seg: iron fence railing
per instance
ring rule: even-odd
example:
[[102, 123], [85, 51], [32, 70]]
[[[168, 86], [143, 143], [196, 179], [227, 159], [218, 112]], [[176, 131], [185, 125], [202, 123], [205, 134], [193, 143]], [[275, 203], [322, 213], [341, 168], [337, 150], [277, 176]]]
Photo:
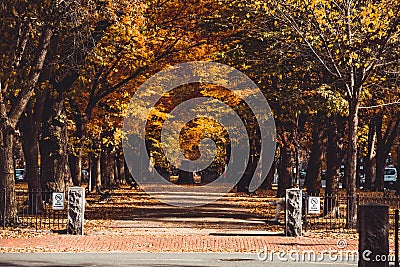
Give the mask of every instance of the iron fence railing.
[[[353, 198], [345, 194], [320, 195], [308, 195], [306, 194], [304, 198], [303, 209], [303, 226], [306, 231], [331, 231], [329, 230], [348, 232], [356, 232], [357, 229], [348, 228], [346, 218], [348, 211], [348, 204]], [[393, 232], [395, 228], [395, 210], [400, 208], [400, 197], [392, 195], [379, 194], [373, 195], [366, 193], [358, 193], [353, 201], [356, 201], [356, 206], [372, 203], [377, 203], [389, 206], [389, 227], [391, 232]], [[320, 199], [321, 207], [319, 213], [308, 213], [308, 196], [318, 196]]]
[[[67, 200], [64, 201], [64, 209], [60, 210], [53, 210], [52, 199], [52, 192], [48, 191], [34, 190], [16, 190], [12, 191], [0, 190], [0, 197], [3, 201], [5, 207], [12, 197], [14, 197], [16, 202], [17, 220], [17, 224], [13, 227], [20, 227], [33, 228], [37, 230], [61, 230], [66, 228], [67, 220], [67, 210], [66, 206]], [[5, 214], [6, 210], [2, 207], [0, 214], [0, 224], [3, 228], [7, 227], [6, 218]], [[66, 194], [64, 194], [66, 199]]]
[[[0, 198], [5, 203], [15, 196], [17, 211], [18, 222], [17, 227], [27, 227], [44, 230], [47, 229], [61, 230], [66, 228], [67, 220], [67, 206], [66, 208], [67, 199], [64, 200], [65, 206], [63, 210], [53, 210], [52, 203], [52, 192], [45, 191], [21, 190], [11, 192], [0, 190]], [[303, 201], [303, 227], [305, 231], [324, 232], [334, 231], [341, 232], [356, 233], [357, 229], [348, 229], [346, 224], [347, 206], [350, 197], [344, 194], [322, 195], [318, 195], [320, 198], [321, 208], [319, 213], [308, 213], [307, 198], [313, 195], [305, 194]], [[378, 194], [374, 195], [370, 193], [360, 193], [356, 195], [355, 202], [359, 205], [366, 204], [371, 202], [389, 205], [389, 219], [390, 233], [394, 235], [395, 225], [395, 210], [400, 208], [400, 197], [392, 195]], [[6, 227], [4, 212], [4, 208], [0, 208], [0, 227]], [[66, 199], [68, 194], [64, 194]]]

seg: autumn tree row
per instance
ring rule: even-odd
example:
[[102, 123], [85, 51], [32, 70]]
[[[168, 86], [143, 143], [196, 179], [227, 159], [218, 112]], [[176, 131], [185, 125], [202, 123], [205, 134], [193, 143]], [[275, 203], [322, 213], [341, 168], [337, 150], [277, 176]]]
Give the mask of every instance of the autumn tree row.
[[[121, 125], [128, 103], [138, 86], [155, 72], [176, 63], [198, 60], [214, 60], [233, 66], [247, 74], [262, 90], [274, 113], [278, 135], [278, 146], [275, 164], [279, 174], [278, 194], [292, 186], [293, 168], [299, 165], [298, 158], [302, 151], [308, 151], [307, 190], [312, 193], [319, 192], [321, 167], [326, 154], [327, 194], [338, 192], [340, 160], [346, 159], [346, 190], [350, 197], [348, 219], [349, 227], [354, 227], [356, 219], [357, 158], [363, 155], [367, 160], [366, 187], [371, 188], [374, 179], [376, 189], [383, 190], [383, 171], [386, 157], [396, 143], [400, 121], [399, 106], [393, 103], [399, 101], [398, 77], [399, 63], [400, 3], [396, 1], [332, 1], [328, 0], [290, 1], [269, 0], [252, 2], [241, 0], [223, 1], [206, 0], [188, 1], [123, 1], [100, 0], [28, 1], [13, 0], [0, 4], [0, 11], [4, 19], [0, 23], [0, 31], [5, 41], [0, 44], [1, 55], [0, 132], [0, 190], [8, 191], [7, 204], [0, 198], [0, 213], [6, 215], [7, 224], [18, 223], [14, 190], [12, 147], [19, 128], [21, 132], [29, 190], [63, 191], [70, 184], [80, 185], [82, 164], [89, 159], [95, 184], [109, 186], [115, 182], [114, 172], [121, 177], [124, 166], [121, 149], [122, 132]], [[240, 184], [240, 190], [245, 191], [251, 179], [251, 172]], [[29, 204], [42, 203], [42, 194], [33, 194]], [[376, 164], [376, 179], [372, 177], [374, 161]], [[217, 90], [207, 96], [223, 95]], [[198, 132], [208, 128], [200, 123]], [[268, 175], [267, 187], [274, 175]], [[185, 91], [177, 97], [185, 99]]]

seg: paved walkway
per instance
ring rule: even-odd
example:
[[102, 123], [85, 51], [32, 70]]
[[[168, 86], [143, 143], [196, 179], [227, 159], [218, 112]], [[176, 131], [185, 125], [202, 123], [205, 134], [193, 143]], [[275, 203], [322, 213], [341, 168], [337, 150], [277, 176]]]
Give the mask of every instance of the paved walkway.
[[0, 252], [111, 252], [216, 252], [259, 252], [265, 249], [277, 251], [288, 251], [293, 250], [301, 252], [307, 250], [322, 251], [337, 250], [341, 249], [346, 250], [357, 250], [357, 240], [341, 240], [338, 248], [338, 240], [329, 238], [314, 238], [304, 237], [292, 238], [280, 236], [223, 236], [201, 235], [130, 235], [126, 236], [100, 235], [75, 236], [69, 235], [46, 235], [41, 237], [19, 238], [4, 239], [0, 240]]
[[[231, 194], [216, 202], [202, 207], [186, 208], [173, 207], [166, 205], [149, 201], [136, 193], [134, 197], [130, 197], [128, 201], [133, 201], [137, 206], [127, 211], [126, 206], [117, 206], [126, 198], [126, 194], [114, 203], [92, 205], [92, 218], [86, 222], [85, 236], [75, 236], [50, 233], [34, 234], [14, 234], [13, 237], [0, 239], [0, 252], [143, 252], [259, 252], [267, 248], [278, 252], [291, 250], [302, 251], [306, 250], [323, 251], [343, 249], [348, 250], [357, 250], [357, 240], [352, 236], [343, 235], [332, 238], [307, 237], [291, 238], [282, 236], [283, 226], [266, 223], [266, 219], [251, 210], [255, 207], [267, 208], [267, 199], [259, 197], [241, 197]], [[104, 210], [108, 207], [112, 208], [112, 220], [104, 219], [102, 213], [111, 213]], [[119, 208], [125, 212], [118, 212]]]

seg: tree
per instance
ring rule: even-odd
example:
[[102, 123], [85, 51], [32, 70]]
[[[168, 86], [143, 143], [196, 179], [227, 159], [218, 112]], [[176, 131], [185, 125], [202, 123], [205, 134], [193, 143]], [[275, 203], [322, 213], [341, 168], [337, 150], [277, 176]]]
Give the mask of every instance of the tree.
[[[220, 36], [205, 29], [204, 20], [213, 17], [221, 4], [213, 1], [202, 1], [201, 3], [193, 1], [169, 1], [165, 2], [153, 1], [145, 1], [145, 5], [129, 7], [120, 20], [109, 28], [97, 47], [86, 61], [85, 70], [81, 71], [78, 81], [68, 95], [70, 117], [74, 124], [71, 132], [75, 140], [73, 150], [70, 156], [71, 162], [71, 171], [77, 174], [82, 158], [82, 144], [99, 144], [105, 139], [113, 139], [113, 133], [120, 127], [123, 116], [123, 111], [139, 84], [149, 75], [171, 64], [203, 58], [216, 48], [212, 46], [224, 34]], [[103, 127], [108, 134], [95, 131], [96, 135], [91, 135], [89, 130], [94, 121], [103, 125], [104, 107], [109, 107], [104, 112], [108, 113], [112, 109], [113, 119], [120, 122]], [[119, 150], [112, 147], [121, 145], [112, 142], [111, 147], [103, 147], [108, 153]], [[101, 149], [97, 147], [94, 156], [94, 162], [98, 162]], [[107, 127], [116, 127], [112, 129]]]
[[8, 40], [0, 45], [1, 52], [3, 56], [0, 63], [1, 68], [0, 71], [1, 76], [0, 89], [0, 138], [1, 142], [0, 149], [0, 190], [7, 195], [0, 200], [0, 213], [5, 215], [4, 221], [6, 225], [15, 225], [17, 222], [17, 215], [15, 194], [14, 190], [15, 184], [14, 179], [13, 156], [12, 149], [16, 126], [27, 104], [34, 93], [40, 74], [42, 70], [54, 30], [57, 25], [57, 21], [52, 21], [52, 15], [57, 13], [56, 6], [49, 3], [42, 8], [47, 10], [46, 17], [38, 23], [33, 20], [35, 16], [41, 17], [41, 9], [38, 10], [36, 1], [26, 3], [23, 1], [7, 1], [0, 4], [0, 9], [3, 19], [0, 25], [1, 35]]
[[399, 34], [399, 21], [400, 3], [396, 1], [382, 1], [378, 2], [368, 1], [329, 1], [325, 0], [309, 1], [281, 1], [272, 0], [264, 2], [263, 8], [267, 13], [269, 18], [273, 17], [277, 22], [290, 30], [287, 41], [293, 43], [293, 48], [302, 53], [310, 60], [316, 60], [321, 68], [332, 77], [331, 85], [345, 96], [349, 103], [348, 130], [347, 135], [349, 140], [347, 159], [347, 191], [350, 200], [348, 204], [347, 225], [352, 229], [356, 224], [356, 204], [355, 197], [356, 183], [358, 115], [361, 95], [368, 87], [375, 74], [383, 67], [396, 66], [398, 62], [398, 55], [396, 51], [400, 45]]
[[319, 195], [320, 191], [322, 174], [322, 160], [325, 140], [325, 127], [321, 121], [316, 121], [313, 126], [312, 135], [312, 145], [310, 157], [307, 167], [305, 182], [306, 187], [309, 194]]
[[384, 171], [386, 163], [386, 159], [394, 143], [394, 142], [398, 135], [400, 126], [400, 113], [398, 112], [394, 117], [394, 119], [389, 119], [384, 134], [382, 133], [384, 114], [383, 110], [376, 116], [376, 120], [375, 129], [377, 138], [376, 153], [376, 166], [375, 189], [378, 191], [384, 191]]
[[[9, 151], [12, 147], [14, 132], [25, 110], [27, 111], [21, 126], [25, 133], [25, 148], [27, 155], [29, 172], [27, 177], [30, 189], [37, 190], [40, 183], [38, 176], [37, 157], [37, 146], [38, 128], [43, 101], [45, 96], [49, 93], [45, 88], [51, 84], [55, 87], [61, 84], [65, 84], [64, 75], [68, 76], [65, 66], [73, 60], [78, 62], [82, 53], [70, 53], [71, 49], [75, 51], [73, 46], [68, 45], [70, 40], [78, 37], [79, 33], [87, 33], [91, 31], [90, 25], [83, 22], [96, 16], [93, 12], [96, 8], [95, 1], [74, 0], [68, 1], [16, 1], [1, 2], [0, 9], [3, 19], [0, 26], [1, 35], [8, 40], [0, 45], [2, 55], [0, 72], [1, 76], [0, 108], [2, 144], [0, 152], [3, 156], [0, 159], [1, 168], [5, 168], [0, 173], [1, 189], [10, 194], [6, 206], [3, 200], [1, 207], [5, 209], [6, 223], [11, 225], [17, 222], [12, 162], [12, 155]], [[40, 202], [40, 194], [33, 194], [36, 196], [29, 202]], [[32, 144], [26, 143], [30, 136], [33, 137]], [[89, 38], [91, 43], [96, 39]], [[33, 129], [33, 133], [28, 132]], [[60, 50], [64, 51], [59, 54]]]

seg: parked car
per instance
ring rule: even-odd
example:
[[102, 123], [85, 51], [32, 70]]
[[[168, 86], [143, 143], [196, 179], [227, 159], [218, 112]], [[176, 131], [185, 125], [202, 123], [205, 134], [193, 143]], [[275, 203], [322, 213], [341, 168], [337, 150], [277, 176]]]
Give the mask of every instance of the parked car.
[[[301, 170], [300, 173], [300, 180], [299, 178], [300, 187], [303, 187], [305, 183], [306, 171], [307, 170]], [[326, 188], [326, 170], [322, 170], [321, 173], [321, 186], [322, 188]], [[338, 187], [341, 188], [343, 187], [343, 185], [342, 181], [339, 181]]]
[[306, 170], [304, 169], [302, 169], [299, 171], [300, 179], [305, 179], [306, 175]]
[[394, 189], [397, 179], [397, 169], [394, 167], [386, 167], [384, 171], [384, 182], [385, 188], [390, 189]]
[[24, 182], [25, 181], [25, 177], [26, 171], [25, 169], [15, 169], [15, 181], [16, 183], [20, 182]]
[[89, 180], [89, 174], [88, 170], [84, 169], [81, 170], [82, 174], [81, 178], [83, 182], [88, 182]]

